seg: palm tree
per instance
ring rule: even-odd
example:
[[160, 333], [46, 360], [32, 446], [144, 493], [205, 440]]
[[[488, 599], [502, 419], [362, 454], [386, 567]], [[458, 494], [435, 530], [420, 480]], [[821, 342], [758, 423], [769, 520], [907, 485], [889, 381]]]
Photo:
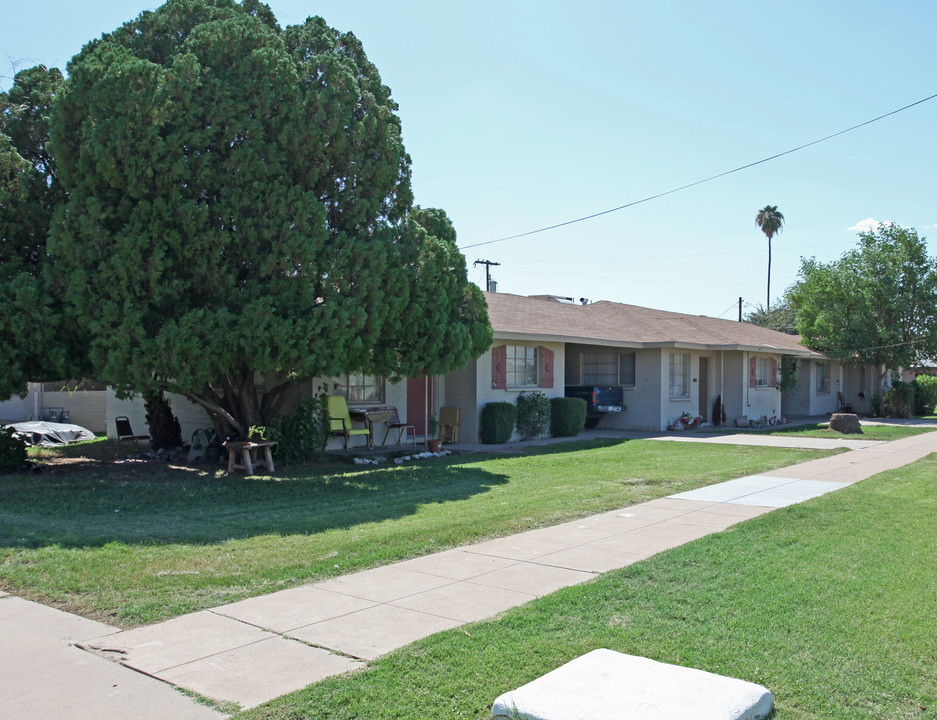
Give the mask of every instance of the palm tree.
[[770, 309], [770, 283], [771, 261], [771, 240], [774, 235], [782, 230], [784, 222], [784, 217], [782, 213], [778, 211], [777, 206], [767, 205], [759, 211], [755, 219], [756, 223], [768, 238], [768, 265], [767, 288], [767, 301], [765, 307], [766, 310]]

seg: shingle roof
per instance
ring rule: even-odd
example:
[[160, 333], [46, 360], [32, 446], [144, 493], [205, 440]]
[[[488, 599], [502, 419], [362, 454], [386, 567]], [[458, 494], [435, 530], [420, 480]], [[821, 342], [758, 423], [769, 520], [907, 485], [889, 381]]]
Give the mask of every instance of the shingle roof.
[[593, 344], [606, 344], [627, 347], [677, 347], [716, 350], [736, 349], [820, 357], [821, 355], [800, 344], [800, 338], [743, 322], [666, 311], [606, 301], [595, 302], [586, 306], [502, 293], [486, 293], [491, 324], [496, 335], [503, 337], [524, 338]]

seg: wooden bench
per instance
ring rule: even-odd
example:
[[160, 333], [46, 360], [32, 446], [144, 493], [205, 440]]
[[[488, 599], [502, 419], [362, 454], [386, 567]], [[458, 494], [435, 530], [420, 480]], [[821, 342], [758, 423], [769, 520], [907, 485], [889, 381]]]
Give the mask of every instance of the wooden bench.
[[[276, 442], [270, 441], [255, 442], [247, 441], [226, 441], [223, 446], [228, 450], [228, 471], [245, 470], [247, 475], [255, 475], [255, 468], [265, 467], [271, 473], [275, 471], [272, 455], [272, 449]], [[263, 449], [263, 458], [258, 458], [258, 453]], [[237, 461], [240, 455], [240, 462]]]

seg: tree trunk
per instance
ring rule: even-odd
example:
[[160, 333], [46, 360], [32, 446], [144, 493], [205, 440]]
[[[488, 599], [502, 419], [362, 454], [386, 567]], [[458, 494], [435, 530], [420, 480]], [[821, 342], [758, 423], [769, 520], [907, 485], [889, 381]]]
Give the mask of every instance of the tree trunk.
[[205, 387], [200, 393], [185, 393], [186, 397], [203, 408], [211, 418], [217, 434], [222, 439], [231, 436], [246, 440], [251, 426], [267, 426], [282, 416], [288, 393], [297, 383], [292, 380], [286, 381], [268, 390], [256, 387], [253, 371], [244, 370], [238, 375], [224, 378], [219, 389], [210, 385]]
[[766, 311], [770, 310], [770, 286], [771, 264], [771, 239], [769, 236], [768, 241], [768, 262], [767, 285], [767, 292], [766, 303], [765, 307]]

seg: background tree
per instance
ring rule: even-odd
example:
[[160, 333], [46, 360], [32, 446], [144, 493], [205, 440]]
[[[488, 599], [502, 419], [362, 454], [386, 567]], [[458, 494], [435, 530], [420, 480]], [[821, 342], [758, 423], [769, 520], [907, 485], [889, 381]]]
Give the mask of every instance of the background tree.
[[797, 334], [796, 319], [796, 313], [787, 300], [781, 300], [769, 309], [759, 305], [745, 316], [745, 321], [755, 325], [790, 334]]
[[788, 292], [788, 298], [798, 317], [798, 329], [807, 345], [834, 358], [860, 364], [873, 364], [880, 368], [879, 388], [889, 368], [910, 367], [925, 359], [937, 356], [937, 264], [927, 255], [925, 242], [914, 229], [882, 224], [874, 231], [859, 233], [859, 247], [846, 253], [839, 260], [824, 264], [813, 259], [801, 261], [800, 279]]
[[0, 305], [0, 348], [2, 368], [0, 375], [0, 400], [24, 392], [28, 381], [55, 380], [77, 375], [82, 370], [80, 345], [62, 322], [60, 296], [61, 284], [48, 267], [47, 237], [56, 208], [64, 202], [65, 194], [57, 176], [55, 163], [48, 149], [49, 119], [54, 98], [61, 88], [63, 77], [59, 70], [38, 66], [18, 72], [9, 91], [0, 94]]
[[771, 241], [774, 235], [778, 233], [782, 230], [784, 219], [783, 214], [779, 212], [777, 206], [767, 205], [756, 214], [755, 222], [761, 229], [768, 239], [768, 262], [766, 302], [765, 309], [770, 309], [770, 284], [771, 262], [772, 257], [771, 250]]
[[124, 393], [164, 388], [183, 394], [209, 411], [219, 430], [244, 435], [250, 425], [266, 425], [281, 414], [292, 387], [311, 378], [351, 372], [399, 373], [450, 370], [485, 350], [490, 337], [486, 306], [471, 288], [451, 237], [431, 235], [421, 211], [412, 209], [410, 159], [403, 147], [396, 105], [355, 36], [333, 30], [319, 17], [281, 30], [269, 8], [254, 0], [172, 0], [85, 47], [69, 64], [69, 76], [55, 108], [51, 139], [61, 180], [68, 192], [50, 243], [57, 269], [67, 280], [71, 322], [85, 330], [95, 374]]

